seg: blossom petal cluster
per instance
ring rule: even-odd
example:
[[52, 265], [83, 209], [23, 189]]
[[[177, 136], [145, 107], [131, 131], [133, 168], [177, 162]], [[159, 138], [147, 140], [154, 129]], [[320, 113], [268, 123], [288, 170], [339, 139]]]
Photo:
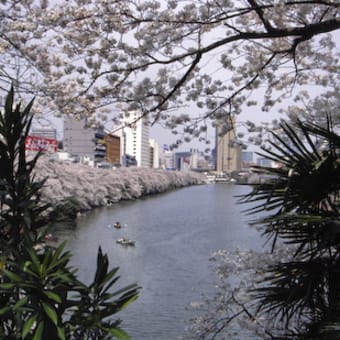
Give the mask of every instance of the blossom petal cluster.
[[[34, 93], [40, 105], [39, 111], [73, 115], [77, 117], [110, 117], [123, 108], [127, 110], [139, 110], [145, 115], [149, 115], [152, 123], [165, 121], [171, 129], [182, 127], [184, 135], [202, 135], [201, 128], [213, 121], [220, 125], [227, 124], [228, 117], [239, 114], [245, 107], [257, 105], [264, 111], [270, 110], [273, 105], [286, 99], [296, 87], [310, 85], [325, 87], [339, 80], [339, 53], [333, 38], [340, 27], [340, 9], [338, 0], [293, 1], [277, 0], [213, 0], [201, 1], [90, 0], [71, 0], [67, 1], [29, 0], [17, 1], [7, 0], [0, 3], [1, 22], [0, 49], [0, 81], [2, 89], [14, 82], [22, 93]], [[192, 118], [188, 121], [182, 117], [189, 113]]]

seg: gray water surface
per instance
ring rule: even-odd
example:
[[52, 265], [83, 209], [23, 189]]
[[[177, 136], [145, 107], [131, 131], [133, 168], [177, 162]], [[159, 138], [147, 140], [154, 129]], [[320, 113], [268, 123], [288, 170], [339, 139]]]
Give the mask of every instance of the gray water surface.
[[[250, 188], [231, 184], [210, 184], [212, 185], [192, 186], [163, 194], [146, 197], [140, 200], [117, 203], [107, 208], [101, 208], [87, 214], [79, 219], [76, 227], [61, 230], [61, 237], [68, 240], [68, 248], [72, 249], [73, 254], [72, 263], [79, 268], [79, 277], [88, 282], [92, 281], [95, 268], [97, 250], [99, 245], [109, 257], [111, 267], [119, 266], [120, 281], [117, 287], [136, 282], [142, 287], [139, 298], [119, 315], [123, 321], [122, 328], [127, 331], [133, 340], [167, 340], [178, 339], [185, 334], [184, 330], [195, 313], [190, 307], [190, 303], [200, 301], [202, 293], [208, 293], [213, 290], [214, 278], [209, 258], [212, 253], [219, 249], [235, 250], [237, 247], [241, 249], [259, 249], [264, 243], [258, 232], [247, 225], [248, 217], [241, 213], [245, 206], [236, 204], [236, 195], [249, 192]], [[126, 247], [115, 243], [116, 239], [123, 236], [137, 241], [135, 247]], [[120, 231], [111, 227], [117, 220], [124, 226]]]

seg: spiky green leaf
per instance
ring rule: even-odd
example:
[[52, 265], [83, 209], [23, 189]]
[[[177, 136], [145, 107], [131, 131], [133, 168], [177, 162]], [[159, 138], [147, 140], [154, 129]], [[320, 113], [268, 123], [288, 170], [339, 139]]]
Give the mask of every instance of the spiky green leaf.
[[44, 302], [42, 302], [42, 306], [44, 310], [47, 315], [56, 326], [58, 325], [58, 317], [56, 312], [55, 309], [48, 304]]
[[57, 303], [61, 303], [62, 302], [61, 297], [57, 294], [51, 291], [44, 291], [43, 293], [49, 298], [55, 302]]
[[26, 338], [26, 337], [33, 328], [35, 325], [38, 315], [39, 314], [35, 314], [29, 318], [25, 323], [25, 324], [23, 328], [22, 335], [23, 339]]
[[42, 340], [42, 338], [44, 327], [44, 323], [45, 322], [41, 321], [38, 326], [35, 332], [34, 336], [32, 340]]

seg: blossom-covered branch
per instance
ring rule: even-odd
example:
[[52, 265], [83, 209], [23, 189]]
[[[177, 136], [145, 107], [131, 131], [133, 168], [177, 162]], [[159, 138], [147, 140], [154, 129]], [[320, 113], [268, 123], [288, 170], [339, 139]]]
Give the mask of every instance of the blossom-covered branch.
[[[0, 34], [1, 65], [0, 82], [6, 84], [9, 78], [26, 80], [26, 86], [17, 81], [24, 91], [29, 83], [43, 106], [55, 112], [91, 117], [109, 114], [111, 119], [113, 109], [119, 107], [128, 110], [140, 110], [153, 121], [171, 120], [174, 108], [186, 114], [190, 105], [192, 121], [175, 120], [196, 136], [208, 119], [224, 121], [215, 114], [226, 106], [226, 123], [230, 114], [238, 114], [248, 105], [260, 105], [265, 111], [290, 94], [292, 88], [309, 84], [326, 86], [336, 78], [339, 73], [338, 52], [331, 33], [340, 29], [340, 7], [337, 1], [330, 0], [318, 1], [220, 0], [194, 1], [180, 0], [164, 1], [90, 0], [86, 1], [72, 0], [56, 5], [45, 0], [36, 1], [26, 0], [21, 2], [7, 1], [0, 4], [0, 13], [3, 19]], [[25, 77], [18, 77], [18, 64]], [[261, 99], [256, 104], [255, 97]]]

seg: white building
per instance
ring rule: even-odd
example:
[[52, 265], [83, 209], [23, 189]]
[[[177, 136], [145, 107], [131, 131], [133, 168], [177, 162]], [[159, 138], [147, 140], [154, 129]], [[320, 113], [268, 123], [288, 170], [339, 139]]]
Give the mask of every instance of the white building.
[[122, 120], [123, 129], [122, 132], [123, 143], [121, 143], [123, 149], [121, 153], [123, 156], [126, 155], [131, 156], [135, 158], [137, 162], [137, 166], [142, 167], [150, 167], [150, 158], [149, 154], [150, 150], [149, 143], [149, 120], [145, 117], [141, 117], [141, 114], [136, 111], [125, 113], [125, 114]]
[[160, 149], [159, 145], [154, 139], [150, 139], [149, 141], [150, 149], [150, 164], [152, 168], [160, 168]]

